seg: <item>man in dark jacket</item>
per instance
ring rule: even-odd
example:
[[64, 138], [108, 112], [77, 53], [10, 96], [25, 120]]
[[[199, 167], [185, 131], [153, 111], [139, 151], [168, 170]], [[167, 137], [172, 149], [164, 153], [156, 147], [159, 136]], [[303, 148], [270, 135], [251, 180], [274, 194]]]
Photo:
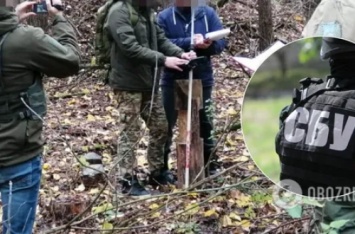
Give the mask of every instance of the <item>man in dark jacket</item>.
[[[198, 56], [207, 56], [207, 61], [194, 69], [193, 75], [194, 79], [201, 79], [203, 86], [203, 108], [200, 112], [200, 116], [201, 136], [204, 140], [204, 156], [205, 164], [209, 163], [209, 170], [206, 171], [211, 174], [215, 173], [217, 166], [217, 159], [213, 151], [215, 144], [211, 133], [213, 129], [212, 122], [212, 113], [208, 113], [208, 109], [211, 104], [212, 89], [214, 84], [213, 71], [210, 57], [221, 53], [227, 44], [224, 39], [213, 41], [204, 39], [206, 33], [223, 29], [218, 16], [214, 10], [208, 6], [200, 6], [195, 9], [195, 22], [194, 20], [195, 34], [193, 35], [194, 43], [194, 50]], [[164, 30], [166, 35], [173, 43], [187, 51], [191, 51], [191, 1], [186, 1], [176, 0], [175, 5], [164, 10], [158, 15], [158, 23]], [[179, 79], [187, 79], [189, 76], [187, 69], [182, 72], [172, 70], [167, 67], [164, 72], [161, 82], [164, 106], [169, 125], [168, 140], [165, 145], [165, 158], [167, 159], [170, 152], [170, 147], [172, 143], [173, 131], [177, 118], [177, 114], [174, 103], [174, 80]]]
[[[355, 127], [355, 82], [354, 77], [355, 43], [340, 39], [325, 37], [322, 42], [321, 55], [322, 59], [329, 60], [330, 74], [324, 81], [314, 78], [303, 79], [300, 91], [295, 90], [291, 109], [284, 109], [281, 121], [281, 128], [276, 138], [276, 151], [280, 157], [281, 164], [281, 173], [280, 180], [286, 179], [296, 181], [302, 190], [302, 195], [323, 198], [337, 197], [326, 201], [324, 209], [317, 208], [316, 219], [323, 222], [323, 233], [355, 233], [355, 205], [353, 193], [355, 186], [355, 172], [354, 145], [355, 137], [354, 133]], [[338, 221], [344, 221], [343, 225], [332, 225]]]
[[[355, 12], [355, 2], [351, 0], [342, 0], [338, 1], [324, 0], [319, 3], [312, 16], [305, 26], [302, 34], [305, 37], [313, 37], [317, 36], [342, 38], [355, 44], [355, 29], [353, 26], [353, 16]], [[352, 195], [340, 197], [339, 198], [330, 200], [325, 202], [325, 206], [323, 209], [317, 208], [318, 218], [323, 221], [323, 227], [327, 227], [322, 230], [325, 234], [329, 230], [323, 230], [327, 228], [332, 229], [333, 233], [346, 234], [355, 233], [355, 197], [353, 193]], [[347, 62], [343, 64], [337, 63], [335, 67], [334, 64], [332, 70], [338, 72], [343, 71], [354, 78], [353, 62]], [[333, 230], [336, 228], [330, 228], [332, 223], [346, 220], [340, 228], [338, 224], [332, 226], [338, 226], [337, 230]], [[350, 49], [345, 49], [344, 52], [348, 50]]]
[[[115, 3], [110, 10], [108, 16], [108, 29], [114, 41], [111, 53], [111, 64], [112, 68], [109, 75], [109, 85], [113, 88], [117, 99], [119, 111], [119, 125], [120, 129], [117, 152], [118, 164], [118, 171], [117, 176], [122, 185], [122, 192], [132, 196], [150, 195], [148, 191], [140, 184], [137, 177], [133, 171], [136, 162], [136, 158], [133, 150], [141, 138], [142, 134], [139, 116], [143, 119], [150, 133], [150, 140], [148, 144], [147, 156], [150, 173], [150, 180], [153, 185], [175, 183], [172, 174], [164, 168], [163, 145], [167, 138], [167, 125], [161, 101], [161, 97], [155, 84], [158, 76], [158, 67], [164, 66], [173, 69], [181, 70], [180, 66], [187, 63], [188, 59], [197, 56], [193, 53], [186, 53], [180, 48], [169, 41], [156, 23], [155, 15], [152, 9], [156, 1], [126, 0]], [[132, 25], [131, 14], [135, 14], [139, 19]]]
[[[46, 113], [46, 101], [42, 83], [43, 74], [54, 77], [62, 78], [78, 73], [80, 56], [76, 38], [73, 28], [60, 11], [47, 3], [49, 13], [53, 16], [53, 37], [46, 35], [41, 28], [22, 25], [21, 21], [31, 15], [32, 7], [35, 2], [24, 2], [18, 5], [15, 12], [13, 11], [16, 4], [15, 0], [11, 1], [0, 1], [0, 34], [1, 38], [0, 55], [0, 146], [0, 188], [3, 212], [3, 233], [20, 234], [31, 234], [35, 218], [38, 195], [41, 177], [41, 161], [44, 141], [41, 137], [43, 124], [42, 120]], [[61, 0], [53, 1], [54, 4], [61, 5]]]

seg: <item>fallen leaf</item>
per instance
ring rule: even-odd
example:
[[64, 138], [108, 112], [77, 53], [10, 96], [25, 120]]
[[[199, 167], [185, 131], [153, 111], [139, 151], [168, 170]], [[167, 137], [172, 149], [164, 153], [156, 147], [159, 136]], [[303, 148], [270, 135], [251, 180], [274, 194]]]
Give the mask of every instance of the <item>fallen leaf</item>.
[[85, 191], [85, 187], [84, 184], [80, 184], [76, 189], [75, 187], [75, 191], [81, 192]]
[[195, 199], [198, 195], [199, 194], [195, 192], [192, 192], [188, 193], [188, 195], [194, 197]]
[[156, 212], [152, 214], [151, 218], [159, 218], [161, 214], [160, 212]]
[[76, 104], [76, 100], [74, 99], [72, 99], [66, 103], [70, 106], [71, 106], [75, 104]]
[[238, 112], [235, 110], [231, 108], [230, 107], [227, 111], [227, 114], [231, 116], [237, 116]]
[[61, 178], [59, 174], [53, 174], [53, 179], [58, 181], [59, 179], [60, 181], [60, 177]]
[[108, 210], [112, 209], [113, 207], [111, 203], [105, 203], [105, 204], [100, 206], [94, 207], [92, 208], [92, 212], [95, 214], [101, 213]]
[[108, 222], [104, 222], [102, 226], [102, 229], [113, 229], [113, 225], [112, 224]]
[[203, 213], [204, 218], [205, 217], [209, 217], [214, 215], [218, 216], [218, 214], [217, 214], [215, 209], [211, 209]]
[[196, 214], [197, 212], [198, 214], [199, 208], [200, 208], [198, 204], [188, 204], [185, 208], [186, 213], [192, 215]]
[[53, 186], [55, 187], [51, 187], [51, 190], [55, 192], [58, 192], [59, 190], [59, 186]]
[[90, 90], [85, 88], [80, 90], [85, 94], [89, 94], [90, 92]]
[[246, 156], [242, 155], [244, 156], [237, 157], [232, 161], [237, 162], [243, 162], [251, 160], [250, 159], [250, 157]]
[[237, 201], [235, 202], [239, 207], [243, 207], [248, 206], [251, 204], [251, 197], [249, 195], [241, 194], [239, 198], [235, 200]]
[[220, 222], [223, 228], [224, 227], [233, 226], [233, 225], [232, 221], [228, 215], [224, 215], [220, 220]]
[[251, 225], [250, 221], [248, 220], [243, 220], [240, 222], [235, 222], [236, 227], [237, 226], [241, 226], [244, 230], [249, 230], [249, 229]]
[[299, 22], [302, 22], [303, 21], [303, 17], [299, 15], [295, 14], [297, 15], [294, 15], [294, 19]]
[[152, 210], [156, 209], [160, 207], [158, 204], [154, 203], [152, 204], [148, 207]]
[[96, 121], [96, 119], [93, 115], [89, 114], [88, 113], [87, 119], [89, 122]]
[[241, 217], [235, 213], [233, 212], [234, 213], [230, 213], [229, 217], [234, 220], [236, 220], [241, 221]]
[[50, 164], [46, 163], [43, 164], [43, 169], [46, 170], [48, 170], [50, 168]]
[[94, 188], [90, 190], [89, 193], [90, 194], [95, 194], [99, 193], [100, 190], [98, 188]]

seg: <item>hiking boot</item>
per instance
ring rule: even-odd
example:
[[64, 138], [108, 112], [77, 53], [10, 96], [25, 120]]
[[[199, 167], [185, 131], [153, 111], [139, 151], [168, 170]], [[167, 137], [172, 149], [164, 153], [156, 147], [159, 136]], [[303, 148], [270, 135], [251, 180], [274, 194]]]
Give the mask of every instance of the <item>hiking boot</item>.
[[151, 173], [149, 177], [149, 184], [151, 184], [153, 186], [163, 185], [174, 184], [176, 180], [175, 180], [174, 176], [170, 170], [163, 169], [161, 170], [156, 170]]
[[122, 193], [131, 196], [146, 196], [151, 194], [139, 183], [139, 182], [136, 176], [133, 177], [133, 178], [130, 176], [125, 176], [124, 179], [126, 179], [121, 181], [122, 185]]
[[211, 161], [208, 167], [208, 171], [210, 176], [216, 174], [220, 168], [221, 166], [219, 162], [215, 161]]

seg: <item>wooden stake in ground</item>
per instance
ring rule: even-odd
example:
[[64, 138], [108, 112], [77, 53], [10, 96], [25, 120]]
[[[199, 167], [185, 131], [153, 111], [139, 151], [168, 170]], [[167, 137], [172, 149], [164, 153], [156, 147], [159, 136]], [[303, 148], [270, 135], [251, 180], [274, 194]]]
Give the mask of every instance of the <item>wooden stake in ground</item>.
[[[203, 108], [202, 97], [202, 84], [201, 80], [192, 80], [191, 99], [191, 117], [190, 142], [188, 142], [186, 138], [188, 129], [187, 126], [188, 106], [189, 80], [176, 80], [175, 87], [175, 105], [178, 112], [178, 118], [179, 134], [176, 142], [177, 158], [178, 187], [181, 188], [194, 181], [197, 175], [201, 172], [200, 176], [195, 181], [200, 181], [205, 177], [204, 170], [203, 145], [203, 141], [200, 135], [200, 121], [199, 110]], [[186, 157], [186, 148], [188, 143], [190, 143], [189, 165], [186, 167], [187, 158]], [[187, 182], [185, 175], [187, 169], [188, 171], [189, 177]]]

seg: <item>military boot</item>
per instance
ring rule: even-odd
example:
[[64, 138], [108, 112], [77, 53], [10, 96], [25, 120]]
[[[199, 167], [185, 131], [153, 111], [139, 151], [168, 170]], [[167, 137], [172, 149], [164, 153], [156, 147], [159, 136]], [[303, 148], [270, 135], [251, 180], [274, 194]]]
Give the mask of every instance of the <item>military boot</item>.
[[211, 160], [207, 169], [208, 170], [208, 174], [209, 176], [214, 175], [216, 174], [221, 167], [220, 163], [216, 160], [212, 160], [212, 162]]
[[221, 167], [221, 165], [218, 161], [218, 160], [217, 156], [213, 153], [212, 154], [212, 149], [208, 151], [204, 154], [204, 159], [205, 167], [208, 162], [208, 166], [205, 169], [205, 176], [207, 177], [216, 174]]
[[122, 187], [122, 193], [131, 196], [146, 196], [151, 194], [138, 182], [137, 176], [126, 175], [125, 174], [124, 179], [126, 179], [121, 181]]
[[159, 169], [161, 170], [156, 170], [151, 173], [149, 177], [149, 184], [153, 186], [153, 187], [157, 186], [162, 185], [174, 184], [176, 180], [174, 177], [174, 176], [170, 170], [164, 169]]

